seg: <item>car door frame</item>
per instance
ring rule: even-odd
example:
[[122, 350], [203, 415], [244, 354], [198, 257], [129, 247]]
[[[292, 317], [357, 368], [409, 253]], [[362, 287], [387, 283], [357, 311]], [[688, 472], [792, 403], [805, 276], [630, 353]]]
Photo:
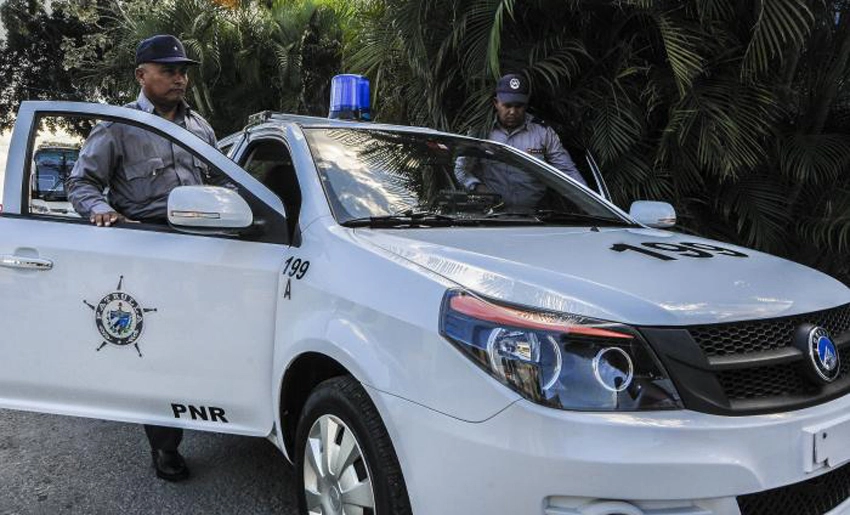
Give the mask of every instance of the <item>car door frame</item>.
[[201, 158], [207, 165], [220, 170], [240, 186], [240, 193], [246, 191], [255, 199], [283, 217], [287, 217], [282, 201], [258, 181], [226, 156], [191, 132], [170, 121], [152, 114], [130, 108], [93, 103], [42, 101], [24, 101], [19, 109], [10, 143], [4, 182], [3, 215], [29, 214], [27, 192], [23, 187], [24, 175], [30, 172], [26, 160], [32, 153], [37, 131], [36, 120], [46, 116], [77, 116], [129, 124], [147, 129], [181, 146]]
[[[289, 152], [301, 190], [302, 202], [298, 220], [299, 231], [305, 231], [316, 219], [333, 216], [314, 161], [302, 127], [296, 123], [284, 121], [259, 124], [246, 129], [236, 148], [230, 154], [233, 161], [238, 165], [246, 157], [246, 153], [253, 148], [254, 143], [263, 140], [274, 139], [284, 144]], [[332, 126], [318, 125], [310, 128], [326, 129]]]
[[594, 179], [599, 187], [598, 194], [607, 201], [612, 202], [612, 198], [610, 192], [595, 158], [590, 149], [585, 149], [584, 153], [586, 162], [587, 162]]

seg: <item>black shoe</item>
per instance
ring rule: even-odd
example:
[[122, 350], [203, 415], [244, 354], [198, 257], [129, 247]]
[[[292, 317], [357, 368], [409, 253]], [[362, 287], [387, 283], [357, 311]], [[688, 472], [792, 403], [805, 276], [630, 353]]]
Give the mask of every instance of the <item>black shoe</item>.
[[153, 465], [156, 471], [157, 477], [169, 481], [180, 481], [189, 478], [189, 470], [182, 456], [176, 451], [152, 450]]

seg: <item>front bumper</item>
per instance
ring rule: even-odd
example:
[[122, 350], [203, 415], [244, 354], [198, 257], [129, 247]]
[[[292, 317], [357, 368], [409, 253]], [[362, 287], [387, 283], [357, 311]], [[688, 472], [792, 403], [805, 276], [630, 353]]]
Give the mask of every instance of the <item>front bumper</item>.
[[[416, 515], [457, 514], [554, 515], [607, 513], [590, 509], [605, 501], [624, 502], [639, 509], [636, 514], [738, 515], [737, 496], [798, 483], [833, 470], [848, 460], [841, 448], [849, 448], [850, 395], [816, 407], [787, 413], [744, 417], [726, 417], [686, 411], [639, 413], [579, 413], [554, 410], [520, 400], [485, 422], [467, 423], [380, 391], [369, 390], [387, 425], [403, 470]], [[826, 448], [815, 441], [825, 433], [845, 440]], [[831, 511], [829, 515], [850, 514], [850, 503], [845, 502]], [[629, 515], [625, 504], [619, 508]]]

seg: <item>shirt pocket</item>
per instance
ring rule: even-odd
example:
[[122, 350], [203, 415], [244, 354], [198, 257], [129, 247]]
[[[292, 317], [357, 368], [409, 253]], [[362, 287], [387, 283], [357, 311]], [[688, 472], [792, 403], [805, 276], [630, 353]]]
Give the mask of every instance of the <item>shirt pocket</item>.
[[157, 176], [164, 167], [164, 163], [162, 159], [158, 157], [154, 157], [126, 165], [124, 168], [124, 172], [127, 179], [127, 194], [131, 200], [138, 203], [145, 202], [153, 196], [154, 186], [153, 184]]

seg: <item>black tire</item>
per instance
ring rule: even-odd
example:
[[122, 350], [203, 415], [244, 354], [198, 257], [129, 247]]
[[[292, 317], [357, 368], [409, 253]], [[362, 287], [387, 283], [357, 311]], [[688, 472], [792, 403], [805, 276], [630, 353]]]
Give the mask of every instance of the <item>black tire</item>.
[[375, 511], [372, 515], [411, 515], [412, 512], [406, 487], [399, 463], [388, 433], [373, 403], [360, 383], [350, 376], [340, 376], [322, 382], [310, 393], [299, 420], [294, 447], [299, 513], [308, 514], [305, 487], [305, 456], [308, 437], [313, 424], [324, 416], [336, 417], [344, 423], [354, 436], [359, 446], [365, 467], [371, 480]]

